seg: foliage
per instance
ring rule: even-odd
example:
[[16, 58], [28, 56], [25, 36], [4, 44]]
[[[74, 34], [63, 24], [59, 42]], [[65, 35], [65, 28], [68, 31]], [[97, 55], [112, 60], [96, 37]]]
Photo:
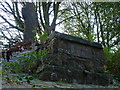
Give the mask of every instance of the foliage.
[[120, 82], [120, 63], [119, 65], [120, 59], [120, 49], [116, 50], [117, 51], [112, 51], [110, 48], [106, 47], [105, 49], [104, 47], [104, 51], [106, 58], [106, 67], [107, 71], [108, 71], [116, 77], [118, 81], [119, 80]]
[[88, 40], [92, 41], [96, 41], [100, 43], [105, 47], [109, 47], [111, 48], [115, 47], [119, 45], [120, 35], [120, 22], [119, 24], [120, 18], [119, 19], [120, 12], [119, 14], [120, 3], [118, 2], [111, 2], [113, 3], [107, 2], [93, 2], [89, 3], [81, 2], [74, 2], [64, 6], [68, 9], [64, 14], [63, 12], [61, 19], [68, 18], [68, 16], [72, 16], [72, 17], [65, 21], [63, 23], [64, 28], [63, 29], [69, 34], [76, 36], [81, 37]]
[[110, 50], [112, 49], [108, 47], [104, 47], [104, 51], [106, 59], [107, 60], [109, 60], [110, 61], [114, 55], [114, 51], [112, 50]]
[[12, 72], [13, 73], [19, 73], [23, 71], [24, 72], [29, 72], [30, 71], [32, 66], [36, 66], [37, 64], [37, 60], [41, 60], [40, 61], [42, 64], [44, 60], [43, 58], [47, 55], [47, 50], [43, 50], [36, 52], [36, 51], [23, 54], [21, 57], [19, 57], [17, 61], [10, 61], [8, 64], [5, 60], [3, 63], [3, 71], [8, 70]]
[[[13, 62], [12, 60], [10, 63], [7, 63], [5, 59], [2, 63], [3, 65], [2, 65], [2, 70], [3, 72], [10, 71], [10, 72], [16, 73], [19, 72], [19, 68], [21, 67], [19, 66], [18, 62], [15, 62], [15, 61]], [[17, 66], [16, 66], [17, 65]], [[16, 67], [16, 68], [15, 68]]]
[[44, 30], [43, 34], [38, 33], [36, 30], [31, 31], [35, 33], [36, 33], [36, 37], [35, 35], [34, 38], [36, 41], [43, 40], [47, 39], [48, 35], [49, 34], [45, 31]]
[[61, 19], [66, 18], [69, 16], [73, 16], [73, 17], [69, 19], [64, 22], [63, 23], [65, 31], [66, 32], [69, 34], [79, 37], [81, 37], [88, 40], [94, 41], [96, 36], [95, 37], [95, 33], [93, 31], [94, 29], [93, 24], [94, 24], [92, 20], [91, 21], [92, 15], [93, 13], [91, 8], [89, 8], [93, 5], [90, 4], [77, 2], [75, 3], [70, 3], [68, 7], [66, 7], [70, 9], [63, 14]]
[[17, 76], [18, 80], [23, 81], [25, 78], [25, 80], [28, 84], [32, 81], [31, 80], [35, 79], [31, 76], [24, 75], [21, 75]]
[[23, 56], [19, 58], [20, 59], [18, 60], [23, 62], [20, 62], [21, 64], [22, 69], [20, 70], [24, 69], [23, 70], [27, 71], [31, 71], [30, 70], [32, 66], [36, 66], [37, 64], [37, 60], [41, 60], [40, 61], [42, 64], [44, 60], [43, 59], [47, 54], [47, 50], [41, 50], [37, 52], [35, 51], [31, 53], [27, 53], [23, 55]]

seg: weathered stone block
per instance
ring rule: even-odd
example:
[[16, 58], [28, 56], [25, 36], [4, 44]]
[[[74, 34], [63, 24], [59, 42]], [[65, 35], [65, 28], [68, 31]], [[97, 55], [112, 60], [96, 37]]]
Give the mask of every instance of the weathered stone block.
[[[87, 84], [93, 84], [104, 85], [108, 85], [109, 83], [109, 77], [107, 77], [107, 74], [103, 74], [104, 68], [104, 57], [102, 45], [98, 43], [94, 42], [92, 42], [85, 40], [84, 39], [72, 36], [55, 32], [50, 39], [52, 41], [48, 41], [50, 42], [50, 45], [48, 45], [49, 53], [44, 61], [44, 64], [48, 64], [49, 61], [49, 66], [47, 66], [47, 68], [44, 67], [43, 71], [40, 72], [38, 76], [39, 76], [40, 79], [44, 80], [61, 81], [72, 83], [74, 82], [78, 83]], [[46, 74], [47, 76], [47, 77], [45, 76]], [[49, 80], [48, 78], [49, 75]], [[47, 72], [48, 70], [48, 74]]]
[[[82, 62], [93, 69], [103, 68], [104, 62], [104, 56], [102, 46], [101, 44], [94, 42], [92, 42], [85, 40], [84, 39], [73, 36], [68, 35], [59, 33], [57, 32], [55, 32], [55, 37], [53, 37], [52, 41], [52, 45], [49, 47], [52, 47], [52, 51], [53, 49], [52, 53], [54, 54], [58, 54], [57, 56], [58, 60], [64, 60], [63, 62], [67, 60], [67, 62], [70, 62], [68, 61], [69, 59], [73, 59], [77, 60], [77, 64], [79, 62], [81, 63]], [[89, 65], [87, 64], [88, 62], [89, 64]]]

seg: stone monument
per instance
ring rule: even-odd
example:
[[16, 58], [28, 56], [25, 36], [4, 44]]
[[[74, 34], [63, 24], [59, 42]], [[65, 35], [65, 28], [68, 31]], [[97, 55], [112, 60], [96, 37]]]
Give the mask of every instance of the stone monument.
[[87, 40], [85, 40], [81, 38], [69, 35], [56, 32], [54, 32], [53, 35], [50, 35], [48, 40], [47, 41], [49, 45], [48, 46], [49, 53], [44, 61], [44, 65], [40, 67], [43, 68], [37, 74], [40, 79], [44, 80], [57, 81], [61, 81], [71, 83], [76, 82], [74, 83], [88, 84], [107, 85], [111, 84], [110, 83], [110, 79], [109, 75], [104, 72], [104, 63], [105, 65], [104, 58], [103, 49], [101, 44], [95, 42], [91, 42]]

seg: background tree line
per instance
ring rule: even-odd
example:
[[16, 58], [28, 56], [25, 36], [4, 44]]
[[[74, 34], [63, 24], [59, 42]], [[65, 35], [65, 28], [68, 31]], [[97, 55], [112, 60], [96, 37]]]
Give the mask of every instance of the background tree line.
[[64, 19], [70, 17], [68, 16], [72, 16], [72, 17], [63, 22], [63, 28], [65, 32], [71, 35], [72, 35], [84, 38], [84, 39], [97, 42], [102, 44], [104, 48], [104, 50], [106, 61], [106, 65], [107, 63], [106, 69], [112, 73], [116, 76], [120, 78], [120, 65], [118, 64], [120, 61], [120, 3], [118, 2], [94, 2], [90, 3], [80, 2], [77, 2], [73, 3], [65, 4], [65, 6], [63, 6], [67, 8], [67, 10], [63, 15], [62, 13], [61, 19]]
[[[37, 11], [38, 21], [38, 25], [37, 32], [41, 33], [41, 34], [45, 31], [49, 33], [50, 35], [51, 31], [55, 31], [55, 26], [61, 24], [63, 29], [65, 33], [79, 37], [81, 37], [87, 40], [98, 42], [102, 44], [104, 48], [104, 51], [106, 55], [107, 68], [110, 72], [119, 77], [120, 71], [120, 65], [118, 64], [120, 61], [119, 57], [120, 55], [120, 3], [118, 2], [93, 2], [89, 3], [81, 2], [65, 3], [61, 2], [35, 2], [37, 3], [33, 3], [35, 11], [36, 13]], [[21, 41], [23, 40], [23, 35], [25, 27], [24, 26], [24, 20], [21, 12], [22, 8], [28, 3], [22, 2], [21, 3], [15, 2], [0, 2], [1, 6], [0, 8], [1, 12], [3, 12], [0, 16], [4, 21], [5, 22], [1, 22], [1, 28], [0, 30], [1, 34], [1, 38], [5, 38], [6, 39], [11, 43]], [[8, 34], [10, 35], [6, 35], [6, 33]]]

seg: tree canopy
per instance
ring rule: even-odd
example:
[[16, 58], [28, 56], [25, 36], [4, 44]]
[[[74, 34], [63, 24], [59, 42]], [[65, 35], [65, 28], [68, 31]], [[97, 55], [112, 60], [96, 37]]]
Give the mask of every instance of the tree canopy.
[[73, 17], [69, 19], [62, 23], [65, 29], [65, 33], [66, 32], [69, 34], [84, 38], [85, 39], [93, 41], [96, 41], [100, 43], [105, 47], [113, 47], [117, 45], [118, 46], [120, 42], [119, 43], [120, 37], [120, 16], [119, 18], [120, 14], [120, 3], [116, 2], [110, 3], [112, 2], [98, 2], [86, 3], [79, 2], [75, 3], [70, 3], [69, 6], [65, 6], [70, 10], [66, 12], [62, 15], [62, 18], [67, 18], [69, 16], [73, 16]]

